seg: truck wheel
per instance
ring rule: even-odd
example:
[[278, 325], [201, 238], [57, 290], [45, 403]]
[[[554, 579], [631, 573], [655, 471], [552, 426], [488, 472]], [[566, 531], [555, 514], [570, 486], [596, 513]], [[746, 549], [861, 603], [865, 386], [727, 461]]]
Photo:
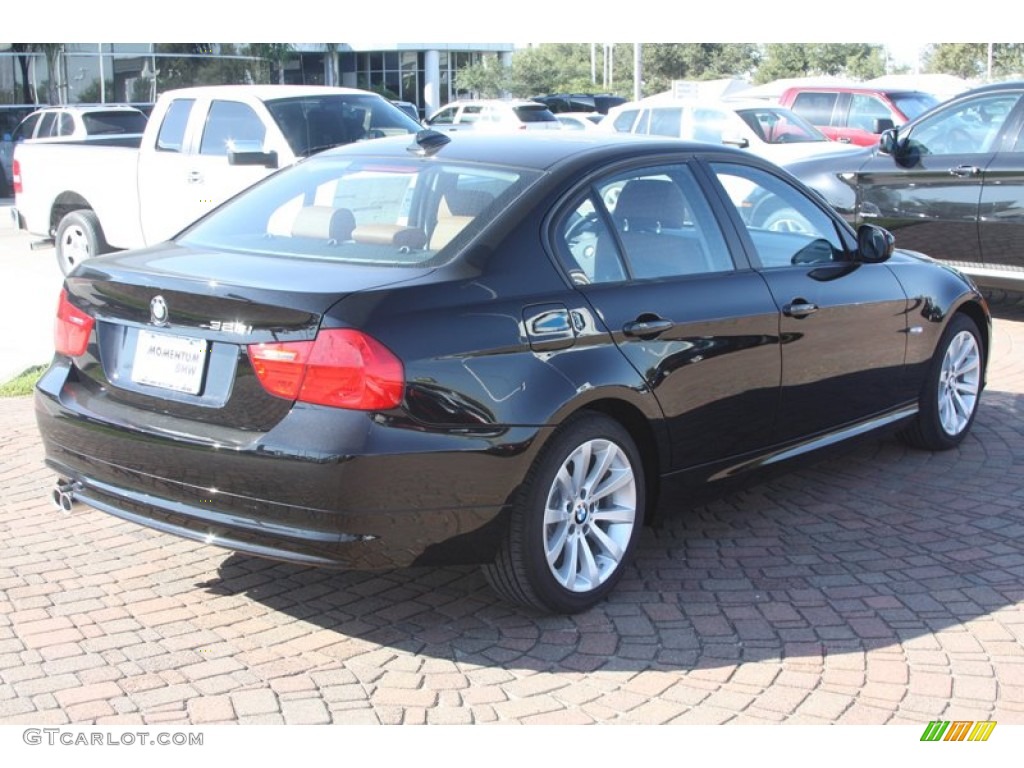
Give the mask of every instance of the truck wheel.
[[79, 264], [89, 258], [105, 253], [110, 250], [106, 242], [97, 216], [94, 211], [87, 209], [71, 211], [63, 217], [58, 225], [55, 238], [57, 260], [63, 274], [67, 275]]

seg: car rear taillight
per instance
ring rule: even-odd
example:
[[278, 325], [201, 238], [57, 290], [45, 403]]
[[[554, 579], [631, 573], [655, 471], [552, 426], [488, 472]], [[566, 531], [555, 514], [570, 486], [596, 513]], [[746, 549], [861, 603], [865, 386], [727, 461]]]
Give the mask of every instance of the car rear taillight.
[[90, 316], [70, 303], [66, 290], [61, 290], [58, 306], [54, 342], [56, 352], [70, 356], [80, 356], [86, 351], [91, 333], [94, 326], [94, 319]]
[[370, 336], [352, 329], [330, 329], [321, 331], [313, 341], [252, 344], [248, 346], [249, 358], [258, 379], [266, 390], [276, 396], [311, 403], [358, 410], [379, 410], [393, 408], [401, 402], [404, 389], [404, 371], [401, 361], [389, 350]]
[[16, 158], [12, 165], [12, 179], [13, 191], [18, 194], [22, 193], [22, 182], [20, 170], [20, 163]]

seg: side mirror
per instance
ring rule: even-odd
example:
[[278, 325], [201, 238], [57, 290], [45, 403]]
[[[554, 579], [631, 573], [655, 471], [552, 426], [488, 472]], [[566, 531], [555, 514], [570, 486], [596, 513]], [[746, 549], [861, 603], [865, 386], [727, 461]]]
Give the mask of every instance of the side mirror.
[[722, 139], [722, 144], [735, 146], [741, 149], [745, 149], [749, 147], [749, 140], [745, 137], [734, 135], [725, 135]]
[[277, 151], [264, 151], [262, 143], [257, 141], [229, 141], [227, 156], [229, 165], [246, 166], [261, 166], [273, 169], [279, 166]]
[[895, 237], [887, 230], [872, 224], [862, 224], [857, 231], [858, 256], [861, 261], [867, 263], [881, 263], [887, 260], [892, 255], [895, 245]]
[[895, 124], [891, 118], [876, 118], [874, 121], [874, 133], [879, 134], [895, 128]]

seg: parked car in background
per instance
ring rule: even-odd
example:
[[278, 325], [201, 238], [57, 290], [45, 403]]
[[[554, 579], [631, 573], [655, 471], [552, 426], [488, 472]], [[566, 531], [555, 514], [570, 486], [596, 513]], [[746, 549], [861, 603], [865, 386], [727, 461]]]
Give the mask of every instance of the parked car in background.
[[533, 97], [533, 100], [543, 104], [556, 114], [571, 112], [596, 112], [603, 115], [608, 113], [612, 108], [628, 102], [625, 98], [609, 94], [562, 93]]
[[143, 134], [99, 137], [87, 142], [23, 142], [16, 144], [13, 166], [15, 205], [22, 229], [55, 241], [57, 261], [65, 275], [87, 258], [113, 250], [150, 245], [166, 239], [238, 192], [280, 168], [331, 146], [396, 134], [409, 135], [422, 127], [381, 95], [361, 90], [318, 86], [264, 85], [226, 85], [170, 90], [161, 95]]
[[12, 175], [12, 164], [14, 143], [12, 137], [15, 130], [22, 120], [37, 108], [35, 105], [0, 105], [0, 198], [8, 198], [14, 193], [11, 181]]
[[570, 130], [589, 131], [594, 130], [602, 121], [605, 116], [598, 112], [567, 112], [556, 114], [556, 118], [562, 125], [563, 129]]
[[753, 100], [706, 101], [685, 99], [652, 99], [629, 103], [613, 108], [600, 124], [601, 130], [616, 132], [669, 137], [735, 146], [784, 166], [790, 162], [812, 156], [853, 151], [851, 147], [831, 141], [817, 129], [789, 110], [763, 101]]
[[817, 191], [851, 223], [875, 222], [893, 231], [902, 247], [920, 251], [953, 264], [983, 285], [1024, 291], [1024, 82], [1007, 82], [972, 89], [946, 102], [907, 125], [884, 132], [878, 146], [840, 157], [813, 159], [792, 164], [787, 169]]
[[[970, 432], [984, 384], [991, 329], [986, 302], [963, 276], [919, 255], [894, 251], [891, 235], [869, 224], [856, 231], [789, 174], [750, 153], [708, 144], [558, 132], [519, 135], [422, 131], [416, 135], [349, 144], [283, 170], [225, 204], [164, 245], [87, 260], [65, 282], [57, 310], [55, 358], [37, 386], [35, 408], [49, 466], [58, 474], [53, 499], [69, 510], [77, 500], [120, 518], [212, 545], [308, 565], [363, 569], [479, 562], [495, 591], [513, 603], [560, 614], [587, 610], [609, 594], [626, 570], [642, 527], [679, 504], [680, 492], [721, 479], [756, 476], [756, 470], [877, 429], [895, 428], [909, 444], [931, 450], [952, 449]], [[791, 208], [812, 225], [806, 232], [767, 231], [752, 219], [745, 199], [729, 195], [737, 180]]]
[[98, 105], [85, 105], [79, 104], [44, 108], [33, 112], [23, 119], [10, 137], [14, 143], [25, 141], [77, 141], [100, 137], [123, 136], [137, 136], [142, 134], [147, 124], [146, 114], [133, 106], [106, 104]]
[[390, 102], [400, 109], [411, 118], [419, 122], [420, 118], [419, 111], [416, 104], [408, 101], [394, 100]]
[[920, 91], [839, 86], [799, 86], [786, 89], [779, 98], [779, 104], [790, 109], [821, 130], [826, 136], [836, 141], [863, 146], [872, 146], [877, 143], [880, 135], [884, 130], [901, 126], [937, 105], [940, 100], [931, 94]]
[[453, 132], [472, 130], [503, 131], [536, 130], [559, 130], [561, 126], [554, 114], [543, 105], [533, 101], [523, 100], [470, 100], [454, 102], [441, 108], [424, 121], [425, 125], [438, 131]]

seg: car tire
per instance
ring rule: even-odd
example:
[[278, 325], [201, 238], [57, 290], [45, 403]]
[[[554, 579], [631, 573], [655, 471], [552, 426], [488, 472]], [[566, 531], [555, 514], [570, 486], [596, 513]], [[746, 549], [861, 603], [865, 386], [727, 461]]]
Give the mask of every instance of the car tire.
[[106, 242], [97, 215], [91, 209], [79, 209], [66, 214], [59, 222], [55, 236], [56, 256], [62, 273], [67, 275], [80, 263], [90, 258], [108, 252], [110, 248]]
[[547, 613], [570, 614], [588, 610], [603, 600], [620, 580], [635, 547], [644, 516], [646, 499], [644, 466], [632, 436], [617, 422], [601, 414], [588, 413], [579, 415], [563, 425], [539, 455], [516, 496], [505, 539], [494, 562], [483, 566], [484, 574], [494, 591], [509, 602]]
[[809, 234], [816, 234], [815, 229], [805, 217], [792, 208], [785, 207], [774, 211], [766, 216], [762, 224], [763, 228], [770, 231]]
[[931, 451], [948, 450], [960, 444], [970, 430], [976, 415], [981, 393], [984, 352], [978, 327], [972, 319], [965, 314], [959, 313], [952, 317], [940, 340], [930, 365], [919, 400], [919, 411], [914, 421], [899, 433], [900, 438], [911, 446]]

